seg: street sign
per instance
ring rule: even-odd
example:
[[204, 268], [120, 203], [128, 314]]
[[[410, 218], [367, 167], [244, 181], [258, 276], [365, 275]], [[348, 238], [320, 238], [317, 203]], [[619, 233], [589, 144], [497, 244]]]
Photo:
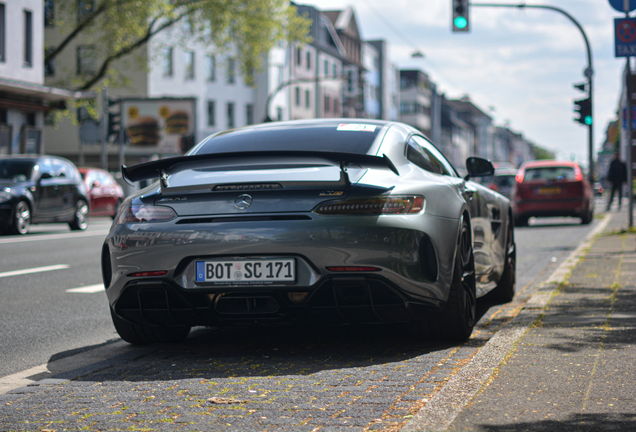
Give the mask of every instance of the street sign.
[[627, 57], [636, 56], [636, 21], [631, 18], [618, 18], [614, 20], [615, 24], [615, 57]]
[[[632, 106], [631, 121], [632, 125], [631, 129], [633, 130], [631, 131], [636, 131], [636, 106]], [[623, 107], [622, 112], [622, 126], [623, 130], [627, 131], [627, 111], [625, 107]]]
[[[636, 0], [609, 0], [610, 5], [615, 9], [620, 12], [628, 12], [632, 11], [636, 9]], [[628, 8], [628, 10], [625, 10], [625, 9], [626, 4]]]

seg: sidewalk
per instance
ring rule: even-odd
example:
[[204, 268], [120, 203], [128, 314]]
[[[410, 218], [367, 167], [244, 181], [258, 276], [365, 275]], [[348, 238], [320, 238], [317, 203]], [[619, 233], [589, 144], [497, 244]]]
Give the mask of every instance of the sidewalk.
[[627, 211], [606, 213], [611, 219], [603, 234], [596, 239], [585, 256], [576, 266], [564, 285], [543, 287], [546, 293], [557, 288], [548, 306], [537, 314], [537, 319], [502, 362], [488, 381], [451, 424], [450, 431], [636, 431], [636, 234], [616, 232], [627, 227]]

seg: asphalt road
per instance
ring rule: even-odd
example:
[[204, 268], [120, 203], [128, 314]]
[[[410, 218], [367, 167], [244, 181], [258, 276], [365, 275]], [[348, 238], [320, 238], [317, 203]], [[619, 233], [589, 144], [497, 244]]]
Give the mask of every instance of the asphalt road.
[[[0, 378], [108, 343], [118, 339], [110, 320], [107, 301], [102, 291], [97, 287], [101, 282], [99, 259], [101, 245], [110, 225], [110, 219], [94, 219], [86, 232], [71, 232], [66, 225], [35, 225], [27, 236], [0, 236], [0, 347]], [[518, 256], [517, 287], [523, 296], [525, 287], [530, 287], [548, 275], [581, 241], [597, 221], [588, 226], [581, 226], [578, 219], [561, 218], [532, 221], [529, 227], [516, 229]], [[300, 352], [311, 345], [327, 347], [334, 336], [332, 332], [311, 332], [311, 339], [293, 337]], [[189, 343], [191, 349], [219, 342], [211, 331], [200, 329], [192, 334]], [[496, 316], [503, 305], [482, 305], [481, 311], [486, 318]], [[220, 336], [231, 349], [242, 350], [239, 346], [231, 347], [238, 334], [230, 333]], [[435, 362], [450, 346], [441, 350], [437, 348], [430, 350], [431, 361]], [[338, 353], [343, 355], [342, 364], [346, 364], [349, 355], [354, 355], [355, 351], [350, 354]], [[77, 288], [85, 288], [85, 292], [68, 292]], [[39, 271], [43, 267], [60, 266], [46, 271]], [[18, 270], [26, 273], [11, 274]]]

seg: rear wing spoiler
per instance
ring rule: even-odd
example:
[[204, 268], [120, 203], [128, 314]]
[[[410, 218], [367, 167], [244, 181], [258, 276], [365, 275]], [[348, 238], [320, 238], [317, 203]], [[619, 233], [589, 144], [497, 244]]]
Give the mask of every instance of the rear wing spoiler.
[[[271, 160], [280, 157], [298, 157], [304, 160], [303, 166], [308, 166], [312, 160], [320, 159], [329, 161], [340, 167], [342, 172], [346, 177], [346, 169], [348, 165], [355, 164], [365, 168], [371, 168], [388, 169], [399, 175], [397, 168], [385, 154], [381, 156], [339, 152], [293, 151], [251, 151], [247, 152], [219, 153], [174, 157], [142, 163], [131, 166], [122, 165], [122, 175], [126, 182], [132, 185], [137, 181], [160, 178], [167, 179], [170, 175], [170, 171], [180, 168], [187, 169], [187, 165], [204, 161], [217, 161], [225, 159], [256, 158], [265, 158]], [[240, 170], [240, 168], [228, 166], [228, 170]]]

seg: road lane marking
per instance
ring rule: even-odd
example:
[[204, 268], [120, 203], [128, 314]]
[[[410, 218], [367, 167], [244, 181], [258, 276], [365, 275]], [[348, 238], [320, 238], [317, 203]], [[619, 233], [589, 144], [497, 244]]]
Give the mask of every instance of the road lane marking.
[[[436, 432], [447, 431], [458, 416], [490, 378], [517, 341], [522, 337], [548, 303], [552, 294], [535, 293], [525, 304], [521, 312], [493, 336], [477, 353], [466, 366], [453, 376], [413, 417], [400, 431], [407, 432], [425, 431]], [[587, 235], [574, 251], [560, 265], [543, 284], [557, 287], [577, 264], [579, 260], [587, 254], [587, 250], [595, 240], [595, 236], [604, 231], [613, 216], [609, 214], [595, 227]]]
[[64, 290], [69, 293], [95, 293], [99, 292], [104, 291], [104, 287], [103, 282], [99, 284], [92, 285], [81, 287], [68, 289]]
[[43, 272], [56, 270], [67, 269], [71, 266], [65, 265], [59, 264], [61, 265], [55, 265], [35, 268], [19, 270], [12, 271], [0, 273], [0, 278], [14, 276]]
[[24, 236], [15, 237], [0, 239], [0, 245], [6, 244], [37, 241], [44, 240], [54, 240], [65, 239], [80, 238], [98, 236], [105, 236], [109, 233], [108, 229], [103, 231], [96, 231], [77, 233], [73, 233], [55, 234], [45, 235], [31, 234]]

